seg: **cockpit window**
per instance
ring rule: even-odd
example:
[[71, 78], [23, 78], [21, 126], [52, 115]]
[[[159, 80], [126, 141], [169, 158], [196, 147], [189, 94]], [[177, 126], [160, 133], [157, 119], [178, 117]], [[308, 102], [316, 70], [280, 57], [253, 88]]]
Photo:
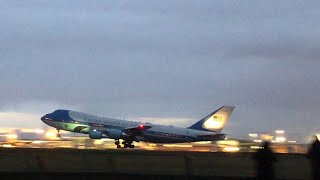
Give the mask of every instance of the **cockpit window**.
[[60, 113], [64, 111], [62, 110], [57, 110], [52, 113]]

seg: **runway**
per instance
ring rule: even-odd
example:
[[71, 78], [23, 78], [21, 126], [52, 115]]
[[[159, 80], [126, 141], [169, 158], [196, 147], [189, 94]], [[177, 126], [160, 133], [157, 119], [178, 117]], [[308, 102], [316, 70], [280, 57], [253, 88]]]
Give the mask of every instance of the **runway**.
[[[9, 139], [5, 141], [0, 142], [0, 147], [13, 148], [59, 148], [82, 149], [87, 149], [108, 150], [117, 149], [113, 139], [107, 139], [95, 140], [91, 139], [86, 136], [64, 136], [60, 138], [56, 138], [53, 134], [53, 137], [48, 138], [28, 139]], [[134, 142], [135, 150], [162, 151], [184, 151], [207, 152], [254, 152], [260, 147], [260, 143], [255, 142], [247, 140], [227, 139], [229, 140], [217, 141], [213, 142], [211, 141], [188, 143], [166, 144], [160, 144], [141, 142]], [[307, 144], [287, 143], [273, 143], [272, 146], [273, 150], [278, 153], [297, 153], [304, 154], [307, 149]]]

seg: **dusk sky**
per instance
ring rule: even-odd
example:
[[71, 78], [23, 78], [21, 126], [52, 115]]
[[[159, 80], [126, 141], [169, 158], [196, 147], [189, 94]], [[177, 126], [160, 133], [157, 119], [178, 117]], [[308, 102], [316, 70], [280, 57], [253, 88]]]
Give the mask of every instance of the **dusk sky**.
[[248, 137], [248, 133], [272, 133], [277, 129], [284, 129], [290, 138], [300, 141], [307, 141], [312, 134], [320, 132], [320, 20], [320, 1], [240, 1], [236, 0], [224, 1], [200, 0], [176, 1], [172, 0], [142, 1], [107, 1], [63, 0], [47, 1], [43, 0], [23, 1], [0, 0], [0, 127], [13, 127], [42, 128], [46, 126], [39, 120], [42, 115], [58, 109], [68, 109], [86, 112], [102, 116], [174, 125], [180, 127], [187, 127], [223, 105], [232, 105], [236, 107], [228, 123], [223, 131], [231, 137]]

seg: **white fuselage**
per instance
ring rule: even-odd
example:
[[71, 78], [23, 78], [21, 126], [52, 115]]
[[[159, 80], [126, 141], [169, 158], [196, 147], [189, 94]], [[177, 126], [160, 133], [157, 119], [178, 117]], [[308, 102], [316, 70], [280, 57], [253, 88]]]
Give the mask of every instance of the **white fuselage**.
[[122, 120], [118, 119], [101, 117], [93, 115], [80, 112], [73, 111], [69, 111], [63, 110], [66, 112], [58, 113], [54, 112], [45, 116], [41, 118], [43, 122], [55, 128], [68, 131], [88, 134], [91, 130], [100, 131], [108, 137], [108, 131], [111, 129], [124, 130], [130, 128], [136, 127], [142, 124], [147, 126], [151, 126], [150, 128], [143, 131], [138, 135], [134, 137], [134, 141], [141, 141], [159, 143], [173, 143], [190, 142], [201, 141], [205, 140], [200, 136], [206, 136], [215, 135], [215, 132], [203, 131], [185, 128], [161, 125], [149, 123], [139, 123], [141, 122]]

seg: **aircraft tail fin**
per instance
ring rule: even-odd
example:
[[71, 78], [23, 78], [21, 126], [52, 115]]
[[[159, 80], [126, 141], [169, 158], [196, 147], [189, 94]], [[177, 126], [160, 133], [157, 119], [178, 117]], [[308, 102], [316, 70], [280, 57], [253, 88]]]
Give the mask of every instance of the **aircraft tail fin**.
[[221, 107], [207, 116], [196, 123], [189, 127], [189, 129], [192, 129], [206, 131], [211, 131], [219, 133], [224, 127], [233, 111], [235, 107], [233, 106], [223, 106]]

